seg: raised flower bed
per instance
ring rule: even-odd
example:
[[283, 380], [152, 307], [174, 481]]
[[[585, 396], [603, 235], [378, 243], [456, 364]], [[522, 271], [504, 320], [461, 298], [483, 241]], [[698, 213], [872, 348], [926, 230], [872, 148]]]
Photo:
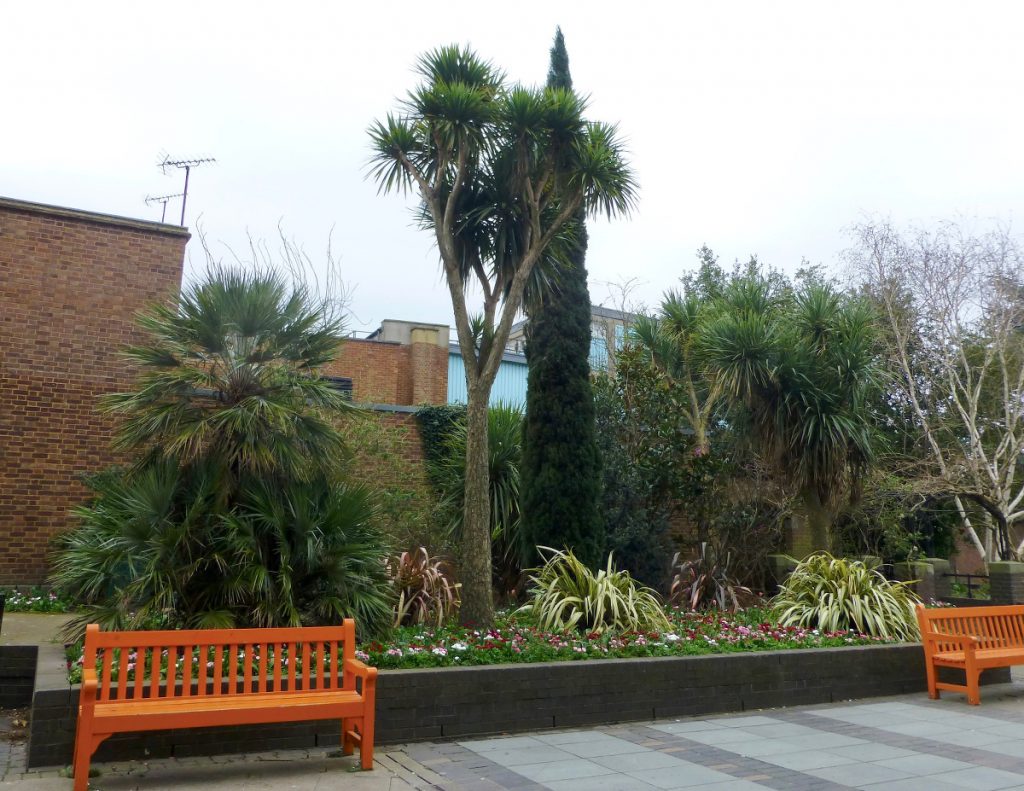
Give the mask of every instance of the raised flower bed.
[[[925, 677], [919, 644], [887, 643], [850, 633], [827, 634], [770, 624], [763, 612], [751, 611], [733, 617], [671, 612], [672, 632], [611, 635], [556, 635], [508, 620], [493, 630], [404, 628], [386, 643], [364, 643], [358, 650], [382, 670], [378, 683], [377, 734], [381, 743], [423, 739], [445, 739], [497, 733], [754, 709], [911, 692], [925, 692]], [[103, 743], [96, 760], [207, 754], [338, 744], [338, 724], [333, 721], [295, 724], [121, 735]], [[37, 684], [29, 749], [30, 766], [64, 764], [70, 760], [78, 695], [77, 686]], [[1008, 681], [1008, 675], [996, 673], [988, 681]], [[70, 663], [75, 674], [76, 654]]]

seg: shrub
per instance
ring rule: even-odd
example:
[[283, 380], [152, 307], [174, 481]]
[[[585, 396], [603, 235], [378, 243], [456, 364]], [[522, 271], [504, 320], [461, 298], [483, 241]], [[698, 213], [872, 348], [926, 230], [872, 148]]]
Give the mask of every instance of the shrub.
[[413, 552], [403, 551], [394, 564], [393, 586], [398, 597], [396, 608], [395, 626], [430, 623], [439, 628], [453, 616], [458, 607], [458, 584], [454, 583], [444, 561], [431, 559], [425, 547], [420, 547]]
[[673, 557], [672, 564], [673, 570], [669, 593], [669, 603], [695, 610], [715, 609], [734, 612], [740, 608], [739, 595], [753, 595], [749, 589], [738, 584], [731, 576], [728, 569], [730, 556], [727, 552], [723, 559], [720, 553], [710, 548], [706, 541], [700, 544], [699, 556], [695, 559], [683, 561], [678, 551]]
[[887, 581], [882, 574], [862, 562], [833, 557], [826, 553], [817, 553], [800, 562], [772, 601], [772, 606], [780, 624], [812, 628], [832, 632], [849, 629], [887, 639], [914, 639], [919, 636], [914, 609], [919, 600], [905, 583]]
[[532, 614], [540, 628], [555, 631], [582, 629], [588, 632], [619, 631], [667, 631], [670, 627], [660, 598], [653, 590], [637, 585], [628, 572], [616, 570], [609, 554], [606, 568], [594, 573], [570, 552], [539, 546], [542, 556], [550, 553], [544, 565], [531, 574], [531, 601], [518, 611]]
[[105, 411], [120, 418], [114, 449], [134, 454], [129, 468], [96, 475], [90, 482], [96, 496], [91, 504], [76, 510], [81, 524], [65, 536], [54, 564], [53, 581], [58, 590], [91, 607], [77, 625], [94, 619], [109, 628], [267, 626], [333, 622], [352, 615], [366, 632], [388, 628], [391, 616], [390, 586], [382, 560], [389, 550], [372, 523], [374, 509], [368, 492], [339, 476], [346, 441], [336, 422], [355, 408], [318, 370], [334, 358], [344, 327], [328, 301], [270, 269], [227, 269], [213, 265], [205, 279], [185, 286], [176, 304], [156, 305], [138, 319], [148, 341], [124, 350], [125, 359], [140, 369], [134, 390], [104, 397]]
[[370, 492], [360, 487], [329, 483], [326, 479], [280, 485], [250, 480], [227, 508], [217, 505], [217, 478], [192, 465], [187, 470], [165, 463], [150, 466], [138, 474], [108, 472], [90, 480], [97, 497], [91, 505], [76, 510], [82, 523], [63, 537], [52, 580], [62, 593], [86, 605], [84, 613], [72, 623], [74, 632], [95, 621], [105, 628], [208, 628], [335, 623], [346, 616], [354, 617], [366, 635], [387, 630], [391, 615], [391, 597], [380, 536], [370, 525], [373, 512]]

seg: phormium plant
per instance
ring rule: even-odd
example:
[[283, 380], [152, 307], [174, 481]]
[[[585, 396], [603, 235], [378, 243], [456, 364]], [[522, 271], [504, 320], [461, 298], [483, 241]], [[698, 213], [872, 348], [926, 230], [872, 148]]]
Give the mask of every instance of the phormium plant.
[[517, 612], [532, 614], [540, 628], [555, 631], [583, 629], [589, 632], [618, 631], [667, 631], [670, 627], [660, 598], [653, 590], [636, 584], [627, 571], [615, 570], [612, 555], [608, 556], [607, 567], [594, 573], [570, 552], [544, 547], [537, 547], [547, 562], [531, 574], [531, 600]]
[[731, 576], [728, 569], [730, 556], [727, 552], [724, 557], [718, 552], [708, 546], [707, 542], [702, 542], [697, 558], [683, 561], [678, 551], [672, 558], [672, 574], [669, 592], [669, 603], [695, 610], [715, 609], [734, 612], [740, 608], [739, 595], [753, 595], [748, 588], [738, 584]]
[[810, 556], [799, 563], [772, 601], [773, 611], [780, 624], [812, 628], [833, 632], [848, 629], [883, 638], [913, 640], [919, 635], [914, 609], [919, 599], [905, 583], [888, 581], [880, 572], [859, 561], [837, 558], [823, 552]]
[[413, 552], [405, 551], [394, 561], [393, 582], [397, 596], [395, 626], [430, 623], [439, 628], [455, 613], [459, 603], [458, 590], [460, 586], [454, 582], [444, 560], [431, 559], [425, 547], [420, 547]]

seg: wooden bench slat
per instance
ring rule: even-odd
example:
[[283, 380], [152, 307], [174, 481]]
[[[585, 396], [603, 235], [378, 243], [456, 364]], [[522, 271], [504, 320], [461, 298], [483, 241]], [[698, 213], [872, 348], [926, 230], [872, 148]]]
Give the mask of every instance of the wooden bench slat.
[[183, 697], [192, 697], [193, 675], [193, 670], [195, 661], [194, 646], [187, 646], [183, 652], [183, 671], [181, 688]]
[[[119, 649], [119, 664], [117, 694], [117, 699], [123, 701], [127, 696], [128, 664], [128, 649], [123, 647]], [[113, 651], [115, 649], [109, 648], [107, 650]]]
[[110, 700], [110, 686], [113, 657], [113, 649], [103, 649], [102, 670], [100, 688], [101, 700]]

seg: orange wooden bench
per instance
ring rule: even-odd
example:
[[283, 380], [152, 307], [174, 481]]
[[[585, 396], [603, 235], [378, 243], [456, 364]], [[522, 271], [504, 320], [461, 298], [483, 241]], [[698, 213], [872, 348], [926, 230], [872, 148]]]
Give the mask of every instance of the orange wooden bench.
[[355, 628], [353, 619], [346, 619], [342, 626], [289, 628], [121, 632], [102, 632], [97, 625], [87, 626], [74, 761], [74, 791], [86, 791], [91, 758], [98, 746], [114, 733], [182, 728], [299, 721], [338, 718], [341, 722], [341, 746], [346, 755], [359, 746], [362, 769], [372, 769], [377, 669], [355, 660]]
[[[983, 669], [1024, 664], [1024, 605], [926, 609], [923, 605], [917, 604], [917, 615], [925, 657], [929, 696], [934, 699], [939, 698], [939, 689], [965, 693], [970, 705], [980, 705], [979, 676]], [[951, 667], [964, 669], [967, 684], [961, 685], [937, 681], [937, 667]]]

